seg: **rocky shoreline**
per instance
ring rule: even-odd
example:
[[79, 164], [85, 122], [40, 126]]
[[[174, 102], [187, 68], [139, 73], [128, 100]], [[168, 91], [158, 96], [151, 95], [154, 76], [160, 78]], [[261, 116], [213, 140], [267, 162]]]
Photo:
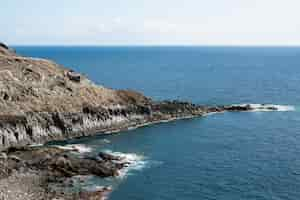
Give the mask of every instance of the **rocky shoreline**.
[[[188, 102], [174, 101], [156, 101], [138, 92], [129, 90], [115, 90], [96, 85], [84, 76], [72, 70], [59, 65], [49, 60], [23, 57], [16, 54], [16, 52], [3, 44], [0, 44], [0, 151], [12, 147], [20, 147], [37, 143], [44, 143], [55, 140], [62, 140], [104, 133], [116, 132], [133, 127], [138, 127], [153, 123], [170, 120], [190, 117], [201, 116], [213, 112], [236, 111], [247, 111], [255, 109], [248, 105], [215, 106], [217, 107], [196, 105]], [[273, 106], [264, 108], [270, 110], [277, 109]]]
[[[83, 190], [67, 192], [66, 188], [72, 188], [72, 177], [90, 175], [104, 178], [118, 176], [120, 170], [127, 167], [131, 164], [126, 161], [122, 158], [103, 152], [99, 152], [97, 156], [93, 157], [79, 156], [71, 153], [78, 151], [76, 148], [71, 149], [65, 148], [64, 149], [53, 146], [40, 146], [36, 147], [24, 146], [19, 146], [15, 147], [10, 147], [3, 150], [0, 159], [0, 189], [0, 199], [50, 199], [84, 199], [88, 200], [97, 199], [106, 199], [112, 188], [107, 187], [99, 188], [93, 191], [87, 191]], [[231, 112], [252, 111], [253, 109], [250, 105], [236, 106], [222, 106], [214, 107], [198, 106], [193, 104], [174, 101], [164, 101], [151, 107], [151, 111], [139, 108], [141, 117], [131, 121], [127, 118], [128, 122], [115, 126], [110, 127], [108, 126], [103, 129], [88, 130], [84, 135], [76, 134], [76, 136], [83, 136], [92, 135], [96, 133], [101, 134], [106, 134], [123, 130], [133, 127], [137, 128], [143, 126], [155, 123], [201, 116], [212, 113], [219, 113], [227, 111]], [[84, 111], [93, 117], [97, 117], [100, 112], [93, 112], [97, 109], [93, 109]], [[113, 110], [112, 113], [122, 113], [122, 110]], [[276, 110], [276, 107], [269, 107], [270, 110]], [[15, 186], [6, 185], [10, 183]]]
[[[76, 155], [76, 148], [72, 149], [64, 149], [53, 146], [45, 146], [43, 147], [34, 147], [10, 148], [2, 152], [0, 158], [0, 199], [58, 199], [103, 199], [112, 189], [108, 187], [103, 187], [93, 191], [89, 191], [75, 190], [73, 184], [73, 177], [91, 175], [104, 178], [107, 177], [118, 176], [119, 171], [130, 164], [121, 157], [111, 155], [107, 153], [101, 152], [96, 156], [80, 156]], [[85, 181], [83, 177], [81, 181]], [[67, 188], [71, 189], [67, 192]]]
[[[249, 111], [256, 109], [249, 105], [211, 106], [203, 106], [181, 101], [155, 101], [137, 92], [128, 90], [115, 90], [96, 85], [82, 75], [48, 60], [24, 57], [17, 55], [15, 51], [0, 42], [0, 174], [0, 200], [37, 199], [104, 199], [111, 188], [99, 188], [95, 191], [78, 191], [66, 192], [65, 188], [73, 186], [70, 182], [72, 177], [90, 175], [101, 177], [109, 177], [118, 176], [118, 172], [130, 164], [122, 158], [99, 151], [97, 156], [90, 157], [75, 155], [76, 149], [63, 149], [51, 146], [31, 147], [32, 144], [42, 144], [52, 141], [69, 139], [100, 134], [109, 134], [161, 122], [203, 116], [211, 113]], [[263, 109], [273, 111], [277, 107], [261, 105]]]
[[[21, 116], [0, 116], [0, 150], [12, 147], [18, 147], [26, 145], [43, 143], [55, 140], [63, 140], [98, 134], [106, 134], [128, 129], [134, 127], [139, 127], [160, 122], [206, 115], [206, 114], [220, 112], [228, 111], [232, 112], [237, 111], [249, 111], [253, 110], [250, 105], [238, 106], [217, 106], [215, 107], [201, 106], [186, 102], [175, 101], [149, 102], [145, 105], [134, 105], [124, 106], [118, 105], [110, 107], [96, 107], [84, 106], [81, 113], [61, 113], [57, 112], [53, 113], [41, 112], [35, 113], [31, 112]], [[276, 110], [276, 107], [269, 107], [268, 110]]]

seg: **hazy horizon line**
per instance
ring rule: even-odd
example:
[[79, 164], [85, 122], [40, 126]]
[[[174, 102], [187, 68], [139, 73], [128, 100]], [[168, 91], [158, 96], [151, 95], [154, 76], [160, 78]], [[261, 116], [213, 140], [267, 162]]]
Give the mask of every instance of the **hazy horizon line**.
[[292, 47], [290, 48], [296, 47], [300, 47], [300, 44], [291, 45], [289, 44], [270, 44], [266, 45], [258, 44], [211, 44], [10, 44], [7, 46], [16, 47]]

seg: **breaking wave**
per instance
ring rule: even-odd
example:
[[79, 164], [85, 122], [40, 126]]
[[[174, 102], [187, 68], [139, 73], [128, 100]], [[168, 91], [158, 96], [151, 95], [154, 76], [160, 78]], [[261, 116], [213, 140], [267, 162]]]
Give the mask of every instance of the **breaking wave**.
[[113, 151], [110, 150], [105, 150], [105, 152], [110, 154], [121, 158], [122, 159], [118, 162], [124, 163], [128, 163], [126, 167], [125, 167], [119, 171], [119, 178], [124, 178], [128, 175], [130, 175], [130, 172], [133, 171], [139, 171], [145, 168], [148, 163], [148, 162], [144, 156], [133, 153], [111, 152]]

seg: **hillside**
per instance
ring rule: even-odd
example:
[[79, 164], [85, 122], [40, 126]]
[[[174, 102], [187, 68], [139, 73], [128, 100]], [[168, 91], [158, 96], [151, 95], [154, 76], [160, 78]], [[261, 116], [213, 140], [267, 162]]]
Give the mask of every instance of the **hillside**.
[[130, 103], [143, 103], [147, 101], [147, 98], [137, 92], [121, 91], [114, 90], [95, 85], [85, 77], [69, 69], [63, 67], [49, 60], [32, 58], [27, 58], [19, 56], [0, 45], [0, 106], [1, 114], [18, 115], [28, 112], [81, 112], [83, 105], [88, 105], [96, 107], [100, 106], [123, 105]]

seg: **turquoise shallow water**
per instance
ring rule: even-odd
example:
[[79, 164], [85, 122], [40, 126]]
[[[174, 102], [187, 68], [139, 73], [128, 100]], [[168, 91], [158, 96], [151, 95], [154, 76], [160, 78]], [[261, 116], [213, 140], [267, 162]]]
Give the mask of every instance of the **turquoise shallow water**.
[[66, 142], [82, 144], [92, 148], [94, 152], [105, 150], [127, 153], [140, 161], [123, 178], [101, 181], [97, 179], [90, 180], [92, 184], [112, 184], [115, 189], [110, 199], [150, 199], [184, 199], [188, 200], [205, 199], [229, 200], [252, 199], [290, 199], [298, 200], [300, 196], [300, 118], [299, 107], [300, 103], [300, 48], [198, 47], [16, 47], [17, 51], [24, 55], [49, 58], [86, 74], [95, 82], [115, 88], [133, 88], [157, 99], [182, 99], [204, 104], [261, 103], [266, 103], [295, 106], [297, 110], [290, 112], [263, 112], [227, 113], [212, 115], [202, 118], [185, 120], [155, 125], [125, 132], [121, 134], [88, 138]]

